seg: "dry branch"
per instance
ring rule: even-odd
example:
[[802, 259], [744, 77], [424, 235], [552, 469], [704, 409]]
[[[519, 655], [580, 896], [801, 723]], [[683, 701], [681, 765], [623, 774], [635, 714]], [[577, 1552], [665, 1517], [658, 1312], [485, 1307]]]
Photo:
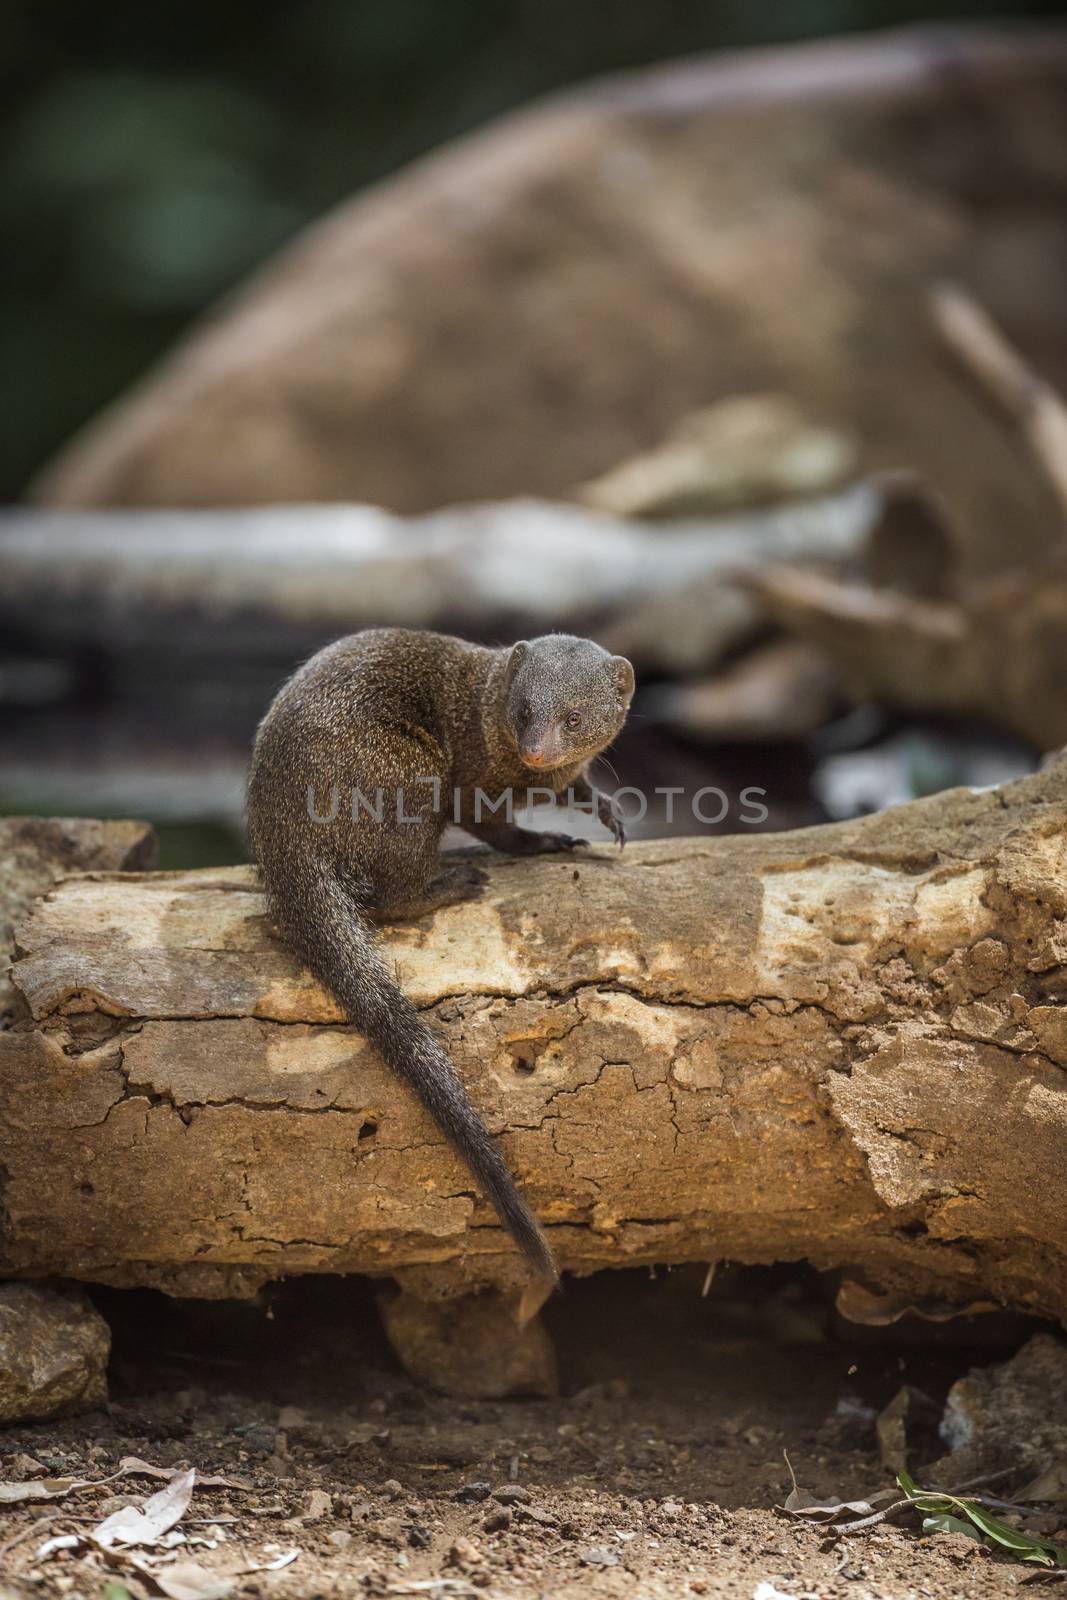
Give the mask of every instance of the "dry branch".
[[[943, 506], [916, 479], [882, 483], [883, 513], [868, 542], [867, 576], [886, 588], [875, 588], [804, 570], [770, 569], [754, 575], [749, 584], [767, 614], [801, 641], [818, 646], [854, 698], [870, 697], [902, 709], [991, 719], [1047, 751], [1067, 743], [1067, 708], [1062, 689], [1067, 670], [1067, 581], [1062, 550], [1039, 565], [981, 582], [963, 583], [960, 559], [965, 543]], [[959, 288], [942, 287], [933, 298], [934, 317], [949, 346], [1020, 428], [1041, 471], [1067, 513], [1067, 405], [1054, 389], [1034, 374], [981, 308]], [[899, 549], [908, 552], [911, 567], [925, 546], [932, 551], [928, 583], [898, 584], [892, 569]], [[895, 591], [909, 586], [920, 599]]]
[[[575, 1272], [653, 1262], [810, 1259], [922, 1306], [990, 1299], [1067, 1319], [1067, 1011], [1067, 760], [1041, 775], [983, 795], [958, 790], [856, 822], [790, 834], [677, 840], [560, 860], [495, 861], [486, 897], [385, 935], [401, 984], [442, 1034], [548, 1227], [562, 1267]], [[68, 878], [38, 906], [22, 930], [14, 975], [28, 1014], [0, 1040], [5, 1269], [222, 1296], [287, 1273], [358, 1271], [393, 1277], [422, 1296], [522, 1281], [514, 1252], [425, 1116], [274, 938], [249, 870]]]
[[959, 286], [944, 285], [935, 292], [932, 303], [935, 321], [948, 346], [1023, 433], [1035, 461], [1050, 483], [1063, 513], [1067, 517], [1067, 405], [1053, 386], [1037, 374], [1007, 341], [986, 311]]

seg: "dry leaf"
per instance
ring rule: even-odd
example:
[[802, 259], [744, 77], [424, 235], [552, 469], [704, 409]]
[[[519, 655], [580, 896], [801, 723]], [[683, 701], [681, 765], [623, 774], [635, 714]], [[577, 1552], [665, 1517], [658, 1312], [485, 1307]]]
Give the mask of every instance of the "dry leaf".
[[[168, 1480], [173, 1479], [182, 1469], [159, 1467], [134, 1456], [128, 1456], [121, 1459], [118, 1471], [115, 1475], [146, 1476]], [[201, 1487], [218, 1487], [249, 1491], [254, 1486], [247, 1480], [234, 1478], [222, 1475], [202, 1474], [198, 1472], [196, 1482]]]
[[298, 1546], [288, 1551], [268, 1562], [249, 1566], [242, 1569], [242, 1573], [266, 1572], [279, 1570], [289, 1565], [303, 1553]]
[[51, 1555], [60, 1550], [77, 1548], [82, 1542], [82, 1536], [78, 1534], [69, 1534], [56, 1536], [45, 1541], [37, 1550], [36, 1558], [39, 1562], [48, 1559]]
[[90, 1533], [91, 1539], [103, 1548], [118, 1546], [152, 1545], [181, 1519], [188, 1507], [196, 1480], [196, 1469], [190, 1469], [169, 1481], [165, 1487], [149, 1498], [141, 1508], [132, 1506], [124, 1507], [107, 1518]]
[[20, 1482], [0, 1483], [0, 1504], [20, 1504], [28, 1501], [60, 1498], [67, 1494], [76, 1490], [94, 1486], [92, 1482], [75, 1478], [44, 1478]]
[[1036, 1501], [1062, 1507], [1067, 1506], [1067, 1461], [1059, 1460], [1042, 1470], [1043, 1471], [1017, 1493], [1017, 1500], [1025, 1502]]
[[167, 1567], [153, 1570], [152, 1577], [161, 1592], [171, 1600], [226, 1600], [233, 1592], [234, 1586], [232, 1580], [218, 1573], [214, 1573], [192, 1561], [183, 1561]]

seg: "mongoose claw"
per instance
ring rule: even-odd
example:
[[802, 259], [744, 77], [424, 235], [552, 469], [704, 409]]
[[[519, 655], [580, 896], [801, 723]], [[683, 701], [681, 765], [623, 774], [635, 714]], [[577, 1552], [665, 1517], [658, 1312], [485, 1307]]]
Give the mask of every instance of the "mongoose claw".
[[589, 847], [589, 841], [583, 838], [571, 836], [561, 833], [548, 832], [540, 835], [539, 851], [543, 853], [551, 853], [571, 851], [577, 848], [585, 848]]
[[603, 826], [610, 831], [621, 852], [626, 842], [626, 834], [623, 816], [617, 807], [612, 797], [601, 794], [598, 805], [598, 816]]

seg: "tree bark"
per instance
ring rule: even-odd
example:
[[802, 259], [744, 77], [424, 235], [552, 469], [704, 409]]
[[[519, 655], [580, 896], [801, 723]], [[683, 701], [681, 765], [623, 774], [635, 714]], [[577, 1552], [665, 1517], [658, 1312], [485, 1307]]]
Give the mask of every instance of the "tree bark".
[[[545, 1223], [563, 1269], [576, 1273], [648, 1263], [807, 1260], [919, 1305], [990, 1300], [1067, 1320], [1067, 1010], [1067, 759], [1041, 774], [985, 794], [956, 790], [857, 822], [774, 836], [690, 837], [566, 858], [494, 859], [485, 897], [382, 935], [399, 982], [442, 1036]], [[422, 1297], [522, 1287], [524, 1270], [491, 1213], [424, 1113], [276, 939], [250, 868], [177, 873], [87, 874], [62, 881], [22, 926], [13, 976], [26, 1012], [0, 1039], [4, 1189], [3, 1270], [213, 1295], [240, 1293], [288, 1273], [357, 1272], [392, 1278]]]

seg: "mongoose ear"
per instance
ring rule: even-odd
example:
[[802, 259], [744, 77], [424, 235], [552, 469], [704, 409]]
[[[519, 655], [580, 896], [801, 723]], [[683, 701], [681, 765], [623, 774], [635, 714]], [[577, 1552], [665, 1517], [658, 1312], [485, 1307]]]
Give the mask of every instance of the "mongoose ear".
[[611, 656], [611, 664], [617, 688], [627, 707], [633, 695], [635, 686], [635, 678], [633, 666], [627, 659], [621, 656]]
[[528, 641], [521, 640], [514, 644], [510, 653], [505, 674], [505, 684], [510, 685], [517, 669], [529, 649]]

